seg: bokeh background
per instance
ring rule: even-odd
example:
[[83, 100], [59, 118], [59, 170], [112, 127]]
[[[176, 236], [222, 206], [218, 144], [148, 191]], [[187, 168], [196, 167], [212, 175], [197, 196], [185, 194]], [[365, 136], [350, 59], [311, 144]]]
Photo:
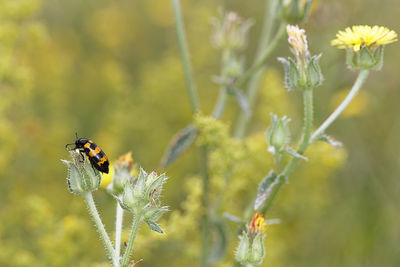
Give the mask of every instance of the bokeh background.
[[[146, 169], [159, 171], [160, 160], [172, 135], [191, 122], [192, 118], [176, 38], [170, 1], [160, 0], [134, 1], [130, 0], [0, 0], [0, 266], [108, 266], [100, 241], [89, 217], [81, 197], [69, 194], [66, 184], [66, 168], [59, 160], [69, 157], [63, 146], [75, 140], [75, 131], [81, 137], [90, 137], [105, 150], [111, 161], [131, 149], [136, 163]], [[274, 205], [271, 216], [281, 219], [281, 224], [268, 228], [266, 242], [267, 255], [262, 266], [400, 266], [400, 212], [400, 167], [399, 144], [400, 132], [399, 43], [386, 47], [383, 71], [372, 73], [358, 98], [345, 114], [329, 129], [329, 133], [345, 144], [344, 148], [333, 148], [323, 144], [315, 145], [309, 152], [310, 161], [301, 165]], [[310, 48], [313, 53], [322, 53], [321, 65], [325, 78], [324, 84], [316, 90], [315, 103], [316, 122], [322, 122], [352, 84], [357, 73], [346, 69], [344, 52], [331, 47], [329, 43], [337, 31], [353, 24], [383, 25], [400, 33], [400, 7], [396, 0], [341, 0], [331, 1], [317, 0], [308, 21], [303, 26], [307, 32]], [[197, 262], [200, 247], [199, 230], [200, 213], [198, 163], [194, 149], [190, 149], [184, 156], [165, 171], [170, 178], [166, 186], [164, 201], [171, 209], [161, 223], [167, 234], [162, 237], [143, 228], [137, 241], [134, 259], [144, 259], [139, 266], [187, 266]], [[301, 99], [298, 93], [285, 91], [282, 84], [282, 68], [274, 58], [289, 55], [287, 43], [283, 41], [271, 61], [262, 81], [255, 115], [246, 137], [240, 145], [244, 152], [231, 159], [238, 167], [219, 212], [227, 212], [240, 216], [256, 191], [257, 184], [269, 170], [272, 160], [266, 151], [263, 134], [268, 125], [270, 112], [290, 115], [294, 138], [301, 122]], [[210, 44], [211, 18], [218, 16], [219, 9], [238, 11], [241, 16], [254, 19], [255, 23], [250, 32], [248, 48], [244, 54], [247, 63], [253, 58], [261, 26], [265, 1], [213, 0], [184, 0], [182, 5], [191, 56], [204, 114], [210, 114], [219, 89], [211, 78], [219, 73], [220, 54]], [[108, 231], [112, 234], [115, 202], [103, 189], [94, 194]], [[233, 249], [237, 243], [235, 225], [226, 221], [230, 233], [226, 255], [218, 262], [218, 266], [232, 266]], [[228, 134], [239, 111], [234, 100], [230, 100], [224, 117], [223, 133]], [[217, 190], [221, 179], [218, 168], [226, 167], [217, 157], [231, 151], [222, 149], [214, 157], [213, 188]]]

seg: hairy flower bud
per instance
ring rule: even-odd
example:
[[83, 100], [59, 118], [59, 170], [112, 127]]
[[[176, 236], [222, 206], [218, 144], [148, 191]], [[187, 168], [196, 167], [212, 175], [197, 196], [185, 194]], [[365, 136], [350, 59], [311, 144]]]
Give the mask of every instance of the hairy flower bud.
[[266, 139], [267, 143], [269, 146], [269, 151], [273, 154], [278, 153], [287, 146], [290, 140], [290, 132], [288, 124], [291, 121], [285, 116], [280, 119], [278, 119], [277, 115], [271, 113], [271, 122], [269, 127], [266, 133]]
[[68, 168], [68, 174], [67, 178], [68, 186], [70, 192], [75, 194], [79, 194], [92, 191], [97, 190], [100, 185], [101, 181], [101, 176], [99, 172], [91, 166], [91, 164], [86, 160], [86, 156], [74, 150], [68, 151], [73, 159], [73, 162], [65, 160], [61, 160], [66, 164]]

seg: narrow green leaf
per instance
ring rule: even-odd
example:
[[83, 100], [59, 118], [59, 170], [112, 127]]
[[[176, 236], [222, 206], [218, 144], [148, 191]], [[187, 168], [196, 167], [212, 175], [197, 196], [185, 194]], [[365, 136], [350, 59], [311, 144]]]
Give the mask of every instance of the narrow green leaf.
[[161, 168], [165, 168], [174, 162], [183, 152], [187, 150], [194, 141], [198, 134], [198, 132], [195, 126], [191, 124], [184, 128], [174, 135], [162, 159], [161, 164]]
[[145, 221], [148, 225], [151, 230], [162, 234], [164, 233], [163, 231], [157, 223], [151, 220], [145, 220]]

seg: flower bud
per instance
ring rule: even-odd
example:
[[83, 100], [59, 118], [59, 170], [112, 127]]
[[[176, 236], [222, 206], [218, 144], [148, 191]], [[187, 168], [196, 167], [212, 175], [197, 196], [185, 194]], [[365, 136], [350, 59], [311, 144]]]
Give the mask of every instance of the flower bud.
[[243, 232], [241, 236], [239, 236], [240, 242], [239, 240], [239, 244], [236, 250], [235, 257], [236, 261], [237, 261], [243, 264], [246, 264], [248, 261], [250, 247], [250, 243], [249, 238], [246, 232]]
[[246, 264], [257, 265], [262, 263], [265, 253], [264, 245], [265, 229], [266, 225], [264, 216], [256, 211], [251, 222], [248, 226], [246, 231], [242, 233], [238, 247], [235, 254], [235, 259], [242, 264]]
[[264, 235], [260, 234], [259, 234], [257, 235], [256, 235], [253, 241], [249, 252], [248, 261], [249, 263], [257, 265], [261, 264], [263, 260], [265, 255], [264, 240]]
[[70, 150], [70, 154], [73, 159], [73, 163], [66, 160], [61, 160], [66, 164], [68, 168], [68, 174], [67, 178], [68, 186], [70, 192], [76, 194], [80, 194], [84, 192], [88, 192], [92, 191], [97, 190], [101, 183], [101, 176], [99, 172], [93, 168], [90, 164], [86, 159], [86, 156], [74, 150]]
[[290, 132], [288, 124], [291, 121], [285, 116], [280, 119], [278, 119], [277, 115], [273, 114], [271, 114], [271, 123], [266, 133], [266, 140], [269, 146], [269, 151], [273, 154], [278, 153], [287, 146], [290, 140]]
[[249, 29], [253, 24], [252, 20], [245, 20], [239, 16], [234, 12], [229, 12], [225, 14], [224, 13], [221, 19], [215, 19], [212, 21], [214, 29], [211, 39], [214, 46], [219, 49], [234, 50], [239, 50], [245, 47], [247, 39], [247, 33]]
[[307, 87], [310, 88], [314, 88], [322, 84], [323, 78], [322, 73], [319, 64], [319, 60], [321, 56], [321, 54], [317, 56], [313, 56], [310, 60], [307, 67]]
[[133, 165], [133, 160], [131, 152], [128, 152], [120, 157], [112, 167], [113, 171], [114, 170], [112, 179], [110, 184], [108, 185], [107, 190], [110, 193], [115, 196], [122, 194], [124, 187], [126, 183], [133, 179], [131, 173]]
[[280, 1], [281, 9], [281, 15], [285, 22], [289, 24], [299, 24], [303, 22], [307, 18], [312, 2], [312, 0], [282, 0]]

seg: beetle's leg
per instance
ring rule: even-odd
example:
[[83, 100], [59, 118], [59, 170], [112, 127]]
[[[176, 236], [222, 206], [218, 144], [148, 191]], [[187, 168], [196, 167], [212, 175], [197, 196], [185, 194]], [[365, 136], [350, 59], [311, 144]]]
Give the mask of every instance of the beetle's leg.
[[72, 145], [76, 145], [73, 143], [69, 144], [67, 144], [66, 143], [65, 148], [69, 150], [73, 150], [77, 148], [76, 147], [72, 149], [69, 149], [68, 146]]
[[84, 152], [80, 150], [79, 149], [79, 153], [81, 157], [81, 161], [79, 162], [83, 163], [85, 159], [85, 156], [83, 154]]

